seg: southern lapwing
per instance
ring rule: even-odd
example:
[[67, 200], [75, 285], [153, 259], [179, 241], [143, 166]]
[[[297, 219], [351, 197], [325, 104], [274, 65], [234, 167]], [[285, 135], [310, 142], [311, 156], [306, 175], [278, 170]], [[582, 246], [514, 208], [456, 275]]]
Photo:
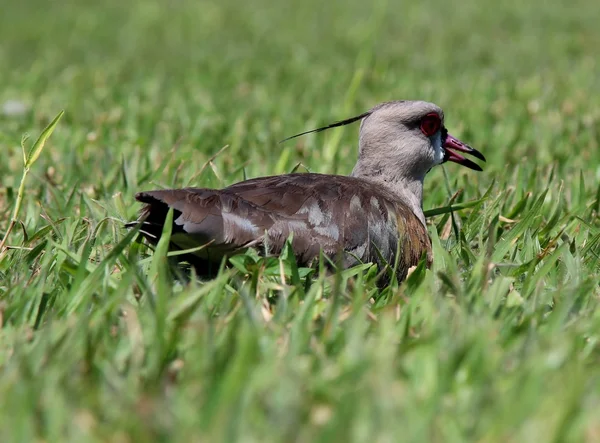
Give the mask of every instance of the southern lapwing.
[[485, 162], [483, 154], [450, 135], [444, 125], [443, 109], [434, 104], [422, 101], [393, 101], [383, 103], [360, 115], [320, 128], [298, 134], [290, 138], [360, 121], [358, 159], [350, 176], [309, 173], [297, 173], [256, 178], [240, 182], [222, 189], [190, 188], [147, 191], [136, 194], [135, 198], [144, 204], [138, 221], [132, 222], [129, 226], [141, 223], [140, 232], [151, 244], [156, 244], [160, 238], [169, 208], [174, 210], [170, 249], [175, 250], [191, 249], [206, 243], [206, 247], [189, 254], [176, 256], [191, 263], [199, 274], [207, 276], [215, 272], [224, 258], [253, 247], [263, 254], [278, 254], [292, 233], [292, 248], [300, 265], [310, 266], [322, 253], [344, 267], [370, 262], [395, 267], [399, 282], [406, 277], [408, 269], [425, 257], [429, 266], [432, 260], [431, 247], [422, 206], [423, 182], [426, 175], [434, 166], [450, 161], [481, 172], [480, 166], [460, 155], [458, 151], [470, 154]]

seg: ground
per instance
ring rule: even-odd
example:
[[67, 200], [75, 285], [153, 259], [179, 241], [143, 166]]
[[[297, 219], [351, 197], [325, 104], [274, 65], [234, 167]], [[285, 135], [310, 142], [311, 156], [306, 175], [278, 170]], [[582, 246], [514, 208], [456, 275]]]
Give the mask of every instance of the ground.
[[[66, 2], [29, 1], [6, 3], [0, 15], [0, 215], [0, 236], [4, 236], [14, 209], [23, 169], [20, 139], [28, 132], [27, 150], [59, 111], [66, 111], [27, 175], [18, 220], [0, 257], [0, 441], [174, 441], [533, 442], [600, 442], [600, 219], [600, 118], [598, 61], [600, 9], [596, 0], [460, 1], [427, 0], [414, 2], [344, 0], [318, 1], [71, 0]], [[380, 101], [421, 98], [443, 106], [449, 131], [483, 152], [489, 160], [481, 174], [450, 163], [429, 173], [423, 198], [436, 256], [431, 270], [417, 268], [406, 283], [379, 290], [367, 265], [336, 276], [306, 275], [289, 254], [263, 262], [250, 255], [234, 259], [236, 266], [210, 282], [176, 280], [169, 273], [163, 245], [153, 254], [123, 229], [123, 223], [136, 217], [135, 191], [192, 184], [216, 188], [249, 177], [300, 170], [349, 174], [356, 155], [357, 125], [278, 143], [287, 136], [363, 112]], [[475, 202], [450, 216], [447, 206]]]

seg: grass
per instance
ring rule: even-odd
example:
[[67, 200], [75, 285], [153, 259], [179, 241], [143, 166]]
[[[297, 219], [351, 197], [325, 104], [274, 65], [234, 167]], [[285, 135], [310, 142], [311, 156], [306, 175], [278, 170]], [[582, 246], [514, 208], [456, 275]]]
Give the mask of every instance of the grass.
[[[0, 441], [257, 441], [600, 442], [600, 219], [600, 80], [597, 69], [600, 11], [594, 0], [421, 2], [339, 0], [291, 2], [117, 0], [54, 2], [30, 1], [8, 3], [0, 16], [0, 177], [0, 238], [8, 231], [24, 169], [19, 140], [28, 132], [34, 140], [62, 109], [66, 111], [27, 176], [18, 217], [0, 260]], [[170, 276], [163, 244], [152, 254], [121, 226], [136, 216], [135, 191], [192, 184], [216, 188], [249, 177], [288, 172], [298, 165], [315, 172], [349, 173], [356, 155], [356, 126], [276, 144], [286, 136], [364, 111], [380, 101], [406, 98], [432, 100], [444, 108], [449, 131], [482, 151], [489, 160], [482, 174], [449, 165], [431, 171], [426, 182], [425, 209], [463, 204], [464, 210], [429, 217], [435, 260], [431, 270], [418, 269], [404, 284], [378, 291], [368, 266], [314, 279], [296, 267], [290, 254], [264, 262], [251, 255], [235, 258], [235, 266], [209, 282], [177, 282]]]

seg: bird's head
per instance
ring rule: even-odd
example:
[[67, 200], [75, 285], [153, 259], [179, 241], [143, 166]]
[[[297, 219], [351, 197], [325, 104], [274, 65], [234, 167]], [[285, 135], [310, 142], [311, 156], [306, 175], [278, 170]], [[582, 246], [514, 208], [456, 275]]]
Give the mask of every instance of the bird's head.
[[480, 172], [482, 167], [460, 154], [465, 152], [485, 162], [483, 154], [449, 134], [444, 124], [444, 114], [442, 109], [435, 104], [423, 101], [407, 101], [386, 102], [378, 105], [363, 114], [316, 129], [304, 132], [285, 139], [286, 140], [312, 132], [320, 132], [330, 128], [346, 125], [361, 120], [359, 139], [359, 160], [352, 175], [373, 176], [382, 175], [385, 180], [404, 179], [422, 181], [431, 168], [448, 161], [457, 163]]
[[435, 166], [448, 161], [454, 162], [475, 170], [482, 171], [481, 167], [472, 161], [464, 157], [460, 153], [466, 153], [485, 161], [485, 157], [479, 152], [450, 135], [444, 124], [444, 113], [440, 107], [432, 103], [421, 101], [395, 101], [381, 104], [370, 110], [362, 119], [360, 130], [360, 145], [359, 161], [369, 165], [374, 169], [394, 169], [403, 176], [422, 180], [427, 172]]

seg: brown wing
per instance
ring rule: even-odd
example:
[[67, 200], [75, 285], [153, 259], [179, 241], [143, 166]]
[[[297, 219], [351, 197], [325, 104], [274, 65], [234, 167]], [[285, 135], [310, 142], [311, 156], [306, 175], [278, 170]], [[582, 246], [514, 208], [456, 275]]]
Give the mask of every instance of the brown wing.
[[345, 250], [344, 265], [348, 266], [358, 262], [378, 261], [379, 253], [393, 264], [398, 247], [400, 251], [399, 276], [404, 275], [407, 268], [417, 263], [423, 251], [429, 247], [427, 233], [419, 221], [406, 206], [394, 202], [393, 196], [366, 181], [350, 177], [318, 174], [290, 174], [248, 180], [220, 190], [193, 188], [144, 192], [135, 197], [146, 204], [141, 217], [145, 219], [142, 233], [152, 242], [158, 241], [169, 206], [175, 210], [172, 243], [183, 250], [212, 241], [199, 255], [203, 260], [218, 261], [224, 256], [254, 245], [270, 253], [278, 253], [291, 233], [293, 233], [293, 249], [300, 263], [309, 264], [321, 251], [332, 256], [341, 250]]

